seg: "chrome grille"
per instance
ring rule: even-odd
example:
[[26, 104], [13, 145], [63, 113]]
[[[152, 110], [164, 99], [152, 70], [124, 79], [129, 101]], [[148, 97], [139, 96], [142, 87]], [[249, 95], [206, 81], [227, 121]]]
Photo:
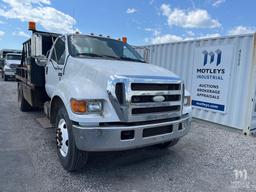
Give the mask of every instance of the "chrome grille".
[[[134, 122], [154, 120], [171, 118], [176, 117], [180, 117], [181, 115], [183, 100], [183, 84], [181, 80], [176, 78], [158, 77], [127, 76], [116, 76], [111, 78], [113, 79], [108, 83], [108, 92], [110, 100], [114, 107], [121, 121], [128, 122]], [[159, 97], [163, 100], [159, 101], [155, 101], [154, 98]]]
[[15, 64], [10, 64], [10, 68], [15, 69], [19, 66]]

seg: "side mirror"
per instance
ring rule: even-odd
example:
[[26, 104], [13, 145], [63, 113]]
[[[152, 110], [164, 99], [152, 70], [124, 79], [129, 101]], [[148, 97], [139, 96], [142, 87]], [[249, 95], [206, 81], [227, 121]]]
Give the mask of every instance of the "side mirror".
[[37, 65], [42, 66], [43, 66], [43, 67], [47, 65], [48, 58], [46, 56], [43, 55], [35, 57], [35, 61]]

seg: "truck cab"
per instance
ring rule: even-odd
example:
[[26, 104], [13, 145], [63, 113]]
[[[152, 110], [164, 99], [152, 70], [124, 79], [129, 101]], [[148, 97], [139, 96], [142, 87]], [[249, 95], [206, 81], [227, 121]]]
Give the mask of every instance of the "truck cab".
[[[185, 86], [181, 78], [170, 71], [154, 65], [146, 63], [140, 55], [125, 41], [117, 40], [106, 37], [90, 35], [72, 34], [62, 35], [45, 33], [33, 31], [32, 37], [23, 46], [22, 67], [17, 74], [18, 84], [18, 92], [21, 111], [30, 110], [32, 106], [42, 107], [56, 130], [56, 141], [57, 153], [63, 167], [69, 171], [76, 170], [85, 165], [89, 151], [117, 151], [153, 146], [163, 148], [175, 145], [179, 139], [187, 134], [190, 128], [191, 120], [191, 100], [189, 92], [185, 90]], [[41, 45], [40, 48], [32, 45]], [[28, 69], [24, 70], [25, 65]]]

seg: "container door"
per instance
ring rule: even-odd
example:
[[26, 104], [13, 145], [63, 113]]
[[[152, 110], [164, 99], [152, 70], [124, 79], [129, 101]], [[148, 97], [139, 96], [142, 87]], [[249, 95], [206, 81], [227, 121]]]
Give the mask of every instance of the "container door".
[[250, 131], [252, 134], [256, 134], [256, 88], [255, 90], [254, 99], [253, 110], [252, 115], [252, 119]]

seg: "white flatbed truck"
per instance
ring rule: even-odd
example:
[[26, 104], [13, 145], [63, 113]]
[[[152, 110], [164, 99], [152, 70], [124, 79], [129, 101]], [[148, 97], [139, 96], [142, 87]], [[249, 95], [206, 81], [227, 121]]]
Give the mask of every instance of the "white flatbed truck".
[[18, 81], [18, 96], [21, 111], [28, 111], [33, 107], [43, 108], [56, 130], [56, 140], [57, 152], [61, 163], [66, 170], [73, 171], [83, 167], [86, 163], [89, 151], [110, 151], [125, 150], [150, 146], [156, 146], [162, 148], [175, 145], [179, 139], [188, 133], [191, 125], [191, 102], [190, 94], [186, 91], [182, 80], [175, 74], [165, 69], [144, 62], [140, 56], [127, 42], [113, 39], [106, 37], [92, 35], [70, 34], [64, 35], [37, 31], [33, 28], [32, 37], [23, 44], [22, 58], [21, 65], [18, 69], [16, 77]]

